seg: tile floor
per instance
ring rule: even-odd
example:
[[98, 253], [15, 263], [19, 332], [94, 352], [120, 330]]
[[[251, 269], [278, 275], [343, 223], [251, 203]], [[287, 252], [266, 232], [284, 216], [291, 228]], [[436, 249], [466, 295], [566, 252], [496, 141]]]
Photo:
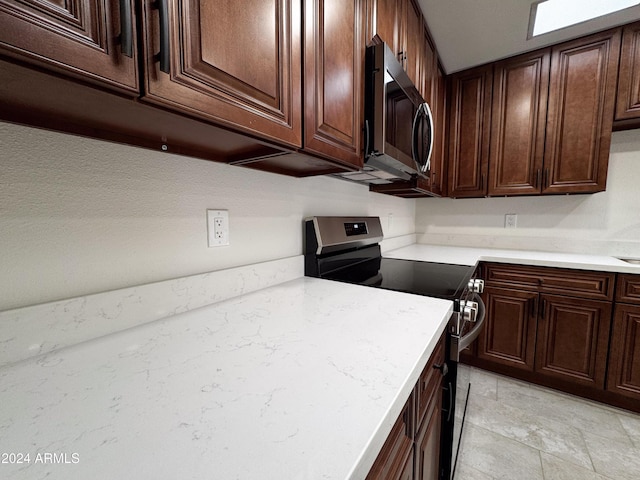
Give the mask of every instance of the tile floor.
[[469, 373], [471, 381], [471, 390], [455, 480], [640, 480], [640, 415], [474, 368]]

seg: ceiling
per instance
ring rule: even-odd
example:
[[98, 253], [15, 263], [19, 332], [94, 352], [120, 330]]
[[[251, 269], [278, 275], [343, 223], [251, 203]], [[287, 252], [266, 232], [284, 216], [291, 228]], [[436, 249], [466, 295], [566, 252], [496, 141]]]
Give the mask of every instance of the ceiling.
[[441, 59], [442, 65], [448, 74], [471, 67], [539, 48], [640, 19], [640, 5], [558, 31], [539, 36], [533, 39], [527, 40], [530, 10], [533, 0], [418, 0], [426, 19]]

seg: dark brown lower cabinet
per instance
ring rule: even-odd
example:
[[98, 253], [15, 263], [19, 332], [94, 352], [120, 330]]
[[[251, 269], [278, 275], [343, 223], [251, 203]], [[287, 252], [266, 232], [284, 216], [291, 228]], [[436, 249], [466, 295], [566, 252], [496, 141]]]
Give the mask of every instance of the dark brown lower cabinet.
[[[374, 464], [367, 477], [367, 480], [388, 480], [413, 479], [413, 435], [414, 397], [412, 393], [394, 425]], [[407, 477], [407, 470], [411, 471], [411, 476]]]
[[366, 480], [438, 480], [440, 467], [440, 438], [442, 418], [442, 387], [443, 383], [442, 370], [445, 349], [444, 334], [430, 358], [408, 400], [399, 416], [368, 475]]
[[415, 454], [415, 479], [424, 480], [437, 480], [439, 477], [439, 469], [441, 422], [442, 398], [440, 394], [435, 394], [430, 402], [430, 409], [416, 435]]
[[538, 292], [491, 287], [486, 287], [484, 294], [487, 315], [483, 332], [478, 343], [477, 357], [488, 361], [510, 366], [517, 369], [528, 371], [533, 371], [534, 367], [535, 343], [536, 339], [536, 317], [535, 313], [538, 296]]
[[539, 311], [535, 369], [538, 374], [569, 382], [604, 390], [607, 356], [612, 309], [611, 302], [598, 301], [544, 294], [540, 296], [541, 306]]
[[482, 265], [486, 286], [483, 294], [487, 315], [483, 332], [461, 358], [464, 363], [634, 411], [640, 412], [640, 275], [588, 271], [491, 263]]
[[609, 358], [609, 369], [607, 379], [607, 390], [635, 400], [636, 403], [640, 403], [640, 305], [617, 304], [615, 310], [614, 321]]

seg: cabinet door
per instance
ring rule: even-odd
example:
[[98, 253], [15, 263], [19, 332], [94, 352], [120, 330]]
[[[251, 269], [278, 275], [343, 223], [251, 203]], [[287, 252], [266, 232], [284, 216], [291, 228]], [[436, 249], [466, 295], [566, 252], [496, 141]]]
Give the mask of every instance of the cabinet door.
[[536, 349], [536, 373], [553, 378], [566, 380], [571, 383], [604, 389], [609, 334], [611, 323], [611, 303], [543, 294], [541, 298], [542, 303], [538, 321], [538, 337]]
[[536, 315], [538, 296], [536, 292], [491, 287], [487, 286], [484, 292], [484, 300], [486, 307], [486, 318], [483, 332], [478, 339], [478, 358], [487, 360], [497, 364], [510, 366], [524, 371], [533, 371], [534, 367], [536, 336]]
[[605, 190], [616, 90], [620, 40], [620, 30], [614, 30], [552, 47], [550, 82], [542, 193], [591, 193]]
[[444, 72], [438, 64], [436, 70], [436, 74], [434, 79], [430, 105], [434, 119], [434, 144], [431, 161], [430, 181], [432, 194], [443, 196], [447, 194], [446, 148], [446, 140], [445, 133], [447, 119], [446, 96], [446, 80]]
[[[144, 5], [145, 57], [146, 66], [144, 99], [251, 134], [296, 147], [302, 147], [301, 98], [301, 57], [300, 42], [301, 20], [301, 3], [290, 0], [244, 0], [233, 2], [218, 0], [163, 0], [159, 2], [147, 0]], [[161, 21], [157, 5], [167, 5], [166, 22]]]
[[492, 65], [487, 65], [453, 75], [451, 81], [451, 101], [449, 107], [450, 116], [448, 165], [449, 171], [449, 197], [478, 197], [486, 195], [487, 189], [487, 181], [491, 111]]
[[433, 397], [427, 414], [416, 436], [415, 467], [415, 480], [438, 480], [440, 471], [440, 443], [441, 423], [442, 419], [441, 410], [442, 399], [440, 388]]
[[422, 41], [422, 52], [421, 56], [422, 60], [420, 66], [420, 82], [416, 84], [422, 96], [430, 104], [433, 113], [436, 97], [436, 86], [438, 70], [437, 52], [429, 33], [425, 23], [421, 27]]
[[[95, 84], [133, 94], [138, 92], [134, 12], [131, 0], [119, 3], [115, 0], [70, 0], [66, 1], [42, 0], [0, 0], [0, 53]], [[123, 38], [129, 41], [128, 48], [122, 43]], [[122, 12], [119, 5], [123, 6]]]
[[[410, 397], [393, 427], [375, 462], [366, 478], [368, 480], [398, 480], [413, 477], [413, 437], [414, 433], [413, 422], [413, 396]], [[410, 470], [411, 476], [405, 477]], [[407, 462], [411, 464], [407, 466]]]
[[364, 35], [362, 28], [364, 18], [363, 0], [305, 0], [305, 103], [304, 150], [361, 167], [364, 163], [361, 148], [362, 137], [363, 109], [362, 103], [364, 60]]
[[407, 0], [368, 0], [368, 21], [369, 29], [367, 41], [377, 34], [389, 47], [397, 56], [399, 62], [403, 61], [402, 42], [402, 7], [401, 3]]
[[543, 162], [549, 71], [550, 50], [546, 49], [499, 62], [494, 67], [493, 94], [491, 129], [490, 181], [488, 191], [488, 195], [518, 195], [539, 193]]
[[423, 26], [422, 13], [419, 6], [412, 0], [404, 0], [405, 6], [405, 17], [404, 42], [405, 60], [404, 67], [409, 77], [415, 86], [419, 87], [421, 83], [421, 64], [423, 60], [423, 50], [424, 46], [423, 41]]
[[634, 398], [640, 401], [640, 305], [632, 305], [618, 304], [616, 306], [609, 361], [609, 369], [607, 377], [607, 390], [629, 397]]
[[640, 23], [635, 24], [624, 27], [623, 32], [617, 95], [617, 101], [615, 117], [616, 120], [622, 120], [640, 118]]

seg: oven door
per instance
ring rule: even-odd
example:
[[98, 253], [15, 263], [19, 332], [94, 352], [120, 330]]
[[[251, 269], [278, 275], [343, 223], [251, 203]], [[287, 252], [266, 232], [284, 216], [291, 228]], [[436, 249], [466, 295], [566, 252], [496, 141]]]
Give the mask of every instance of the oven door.
[[454, 480], [455, 472], [470, 389], [470, 368], [458, 363], [460, 352], [469, 346], [479, 335], [485, 320], [486, 314], [485, 306], [479, 294], [475, 292], [469, 292], [457, 305], [457, 311], [452, 317], [449, 327], [449, 341], [447, 345], [449, 364], [449, 372], [445, 382], [444, 397], [443, 404], [449, 406], [443, 412], [443, 417], [441, 467], [441, 480]]

